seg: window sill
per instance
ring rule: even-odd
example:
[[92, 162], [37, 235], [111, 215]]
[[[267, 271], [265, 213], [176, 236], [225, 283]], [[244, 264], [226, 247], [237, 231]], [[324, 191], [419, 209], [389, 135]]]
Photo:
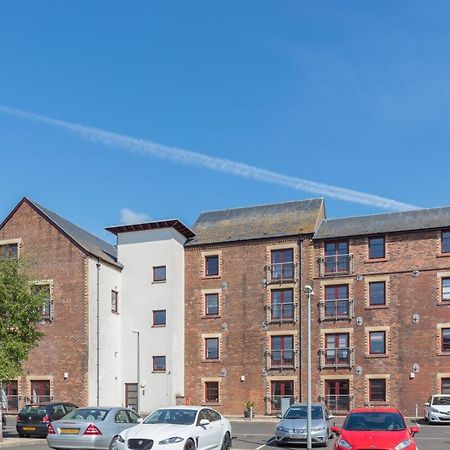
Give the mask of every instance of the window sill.
[[364, 263], [367, 264], [381, 262], [388, 262], [389, 260], [389, 259], [385, 257], [383, 258], [378, 258], [368, 259], [364, 260]]
[[382, 406], [389, 406], [389, 403], [385, 400], [369, 400], [369, 402], [371, 405]]
[[437, 356], [450, 356], [450, 352], [439, 352], [438, 351]]
[[159, 373], [161, 374], [166, 373], [166, 370], [153, 370], [152, 373]]
[[202, 275], [202, 279], [217, 279], [221, 278], [221, 277], [220, 273], [219, 275]]
[[204, 319], [216, 319], [221, 318], [221, 317], [220, 313], [219, 315], [215, 315], [211, 314], [212, 315], [202, 315], [201, 318]]
[[437, 258], [443, 258], [450, 257], [450, 252], [448, 253], [441, 253], [436, 255]]
[[162, 284], [166, 283], [167, 280], [156, 280], [151, 282], [153, 283], [151, 284]]
[[446, 301], [442, 301], [436, 302], [436, 306], [450, 306], [450, 301], [448, 300], [444, 300]]
[[157, 325], [152, 325], [151, 329], [152, 328], [165, 328], [166, 326], [166, 324], [155, 324]]
[[200, 362], [208, 364], [211, 363], [220, 363], [223, 361], [220, 359], [204, 359]]
[[202, 401], [201, 406], [214, 406], [216, 407], [221, 406], [223, 405], [219, 402], [203, 402]]
[[387, 354], [367, 354], [366, 353], [365, 358], [370, 359], [387, 358], [390, 356]]
[[389, 307], [390, 306], [385, 304], [383, 305], [369, 305], [365, 306], [365, 310], [371, 310], [384, 309], [388, 309]]
[[112, 314], [119, 315], [119, 312], [117, 311], [111, 311]]

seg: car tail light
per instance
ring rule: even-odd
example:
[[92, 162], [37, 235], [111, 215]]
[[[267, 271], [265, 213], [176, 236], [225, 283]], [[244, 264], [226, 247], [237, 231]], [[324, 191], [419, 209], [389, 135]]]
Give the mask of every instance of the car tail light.
[[50, 418], [49, 415], [46, 414], [42, 419], [41, 421], [46, 423], [50, 422]]
[[56, 434], [55, 431], [55, 430], [51, 423], [49, 423], [48, 428], [48, 434]]
[[86, 429], [84, 433], [84, 435], [102, 435], [101, 431], [94, 425], [92, 424], [90, 424]]

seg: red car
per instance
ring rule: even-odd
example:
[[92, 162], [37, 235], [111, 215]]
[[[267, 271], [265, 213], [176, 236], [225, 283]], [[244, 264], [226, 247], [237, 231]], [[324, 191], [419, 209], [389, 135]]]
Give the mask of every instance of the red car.
[[420, 431], [420, 428], [414, 426], [408, 429], [404, 418], [400, 411], [394, 408], [382, 407], [367, 407], [354, 409], [347, 415], [342, 428], [332, 426], [331, 430], [338, 435], [334, 445], [334, 450], [349, 450], [368, 449], [391, 450], [415, 450], [417, 449], [413, 436]]

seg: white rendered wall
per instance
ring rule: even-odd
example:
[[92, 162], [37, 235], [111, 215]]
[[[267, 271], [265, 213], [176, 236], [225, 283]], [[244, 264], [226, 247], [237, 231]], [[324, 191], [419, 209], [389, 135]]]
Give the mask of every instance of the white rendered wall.
[[[121, 322], [122, 388], [123, 392], [125, 383], [137, 383], [137, 337], [133, 330], [140, 331], [140, 385], [139, 408], [140, 413], [146, 413], [162, 406], [175, 405], [176, 395], [184, 395], [184, 250], [183, 245], [186, 239], [172, 228], [122, 233], [118, 234], [118, 259], [124, 266], [122, 273], [121, 291], [122, 307], [120, 314]], [[166, 310], [166, 326], [159, 328], [153, 327], [153, 310]], [[166, 356], [166, 373], [153, 372], [153, 356]], [[166, 282], [153, 283], [153, 270], [154, 266], [166, 266]]]
[[[121, 306], [120, 284], [121, 274], [119, 269], [115, 267], [100, 261], [99, 280], [99, 356], [99, 406], [119, 406], [124, 404], [124, 393], [122, 387], [121, 370], [122, 372], [121, 355]], [[88, 400], [90, 405], [97, 405], [97, 265], [97, 259], [89, 258], [88, 266], [89, 324]], [[111, 290], [117, 290], [119, 294], [119, 315], [111, 311]]]

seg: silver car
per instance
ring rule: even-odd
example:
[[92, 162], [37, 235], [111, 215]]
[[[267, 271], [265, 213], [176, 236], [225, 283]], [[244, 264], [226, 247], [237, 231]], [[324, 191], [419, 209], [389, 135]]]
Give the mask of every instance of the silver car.
[[[291, 443], [307, 443], [307, 403], [294, 403], [289, 408], [276, 426], [275, 435], [275, 442], [280, 445]], [[318, 444], [326, 448], [329, 439], [332, 435], [331, 428], [334, 424], [334, 416], [329, 414], [325, 406], [319, 403], [313, 403], [311, 407], [311, 440], [313, 444]]]
[[103, 450], [107, 449], [114, 450], [117, 437], [121, 432], [142, 422], [142, 418], [132, 409], [120, 407], [86, 407], [74, 409], [61, 419], [50, 423], [48, 427], [47, 442], [49, 447], [57, 449], [92, 449]]

